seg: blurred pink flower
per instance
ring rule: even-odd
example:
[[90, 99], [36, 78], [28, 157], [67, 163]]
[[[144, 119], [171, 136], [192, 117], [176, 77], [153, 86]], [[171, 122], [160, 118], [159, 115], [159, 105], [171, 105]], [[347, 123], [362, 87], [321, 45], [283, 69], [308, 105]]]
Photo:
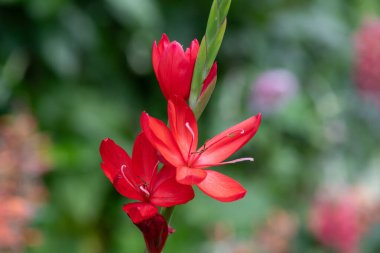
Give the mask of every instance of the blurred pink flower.
[[297, 78], [293, 73], [287, 70], [283, 69], [273, 69], [262, 73], [254, 82], [252, 88], [250, 99], [250, 107], [253, 112], [259, 111], [264, 113], [271, 113], [277, 110], [289, 102], [293, 98], [294, 98], [298, 91], [298, 86], [299, 86]]
[[[331, 198], [324, 197], [316, 200], [311, 208], [309, 224], [312, 232], [316, 237], [319, 240], [325, 245], [335, 249], [341, 253], [354, 253], [358, 252], [358, 248], [363, 231], [361, 223], [361, 215], [360, 210], [361, 206], [355, 197], [348, 192], [347, 194], [340, 195], [335, 198]], [[325, 191], [325, 196], [327, 195]]]
[[254, 238], [257, 238], [254, 244], [260, 249], [258, 252], [283, 253], [287, 253], [291, 252], [291, 245], [296, 234], [298, 229], [298, 221], [296, 217], [291, 213], [285, 210], [279, 209], [272, 212], [267, 218], [263, 224], [259, 229], [254, 235]]
[[355, 61], [355, 77], [358, 88], [362, 96], [377, 104], [380, 108], [380, 37], [380, 19], [373, 18], [365, 21], [362, 26], [355, 35], [354, 40], [354, 47], [356, 56]]

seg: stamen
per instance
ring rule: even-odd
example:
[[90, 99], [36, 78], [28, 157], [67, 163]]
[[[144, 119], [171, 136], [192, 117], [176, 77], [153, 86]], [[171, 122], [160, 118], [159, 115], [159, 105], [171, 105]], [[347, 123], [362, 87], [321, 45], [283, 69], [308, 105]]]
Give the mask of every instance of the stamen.
[[134, 184], [127, 178], [125, 174], [124, 169], [128, 168], [127, 167], [126, 165], [122, 165], [121, 168], [121, 172], [123, 176], [123, 177], [127, 182], [130, 186], [135, 187], [133, 186], [137, 184]]
[[247, 158], [240, 158], [229, 161], [223, 162], [216, 164], [202, 164], [202, 166], [212, 166], [221, 165], [232, 164], [245, 161], [252, 161], [250, 162], [254, 161], [254, 159], [250, 157], [245, 157]]
[[193, 158], [193, 162], [194, 161], [198, 160], [202, 153], [206, 151], [206, 150], [220, 142], [226, 138], [232, 138], [236, 136], [236, 132], [237, 133], [241, 135], [245, 133], [245, 130], [243, 129], [237, 129], [233, 131], [232, 131], [214, 142], [207, 146], [206, 145], [207, 142], [204, 144], [200, 150], [195, 153], [197, 153], [196, 157]]
[[192, 153], [192, 151], [191, 153], [193, 142], [194, 144], [195, 135], [191, 127], [190, 126], [189, 122], [186, 122], [185, 125], [186, 127], [190, 133], [192, 137], [192, 138], [189, 149], [188, 154], [188, 160], [189, 160]]
[[207, 150], [206, 145], [207, 144], [203, 144], [202, 147], [203, 148], [198, 151], [191, 152], [191, 154], [200, 154], [206, 151]]
[[149, 191], [145, 188], [147, 186], [143, 185], [140, 185], [139, 189], [143, 192], [144, 192], [147, 198], [151, 197], [150, 196], [150, 195]]
[[222, 165], [227, 164], [232, 164], [245, 161], [249, 161], [253, 162], [254, 160], [254, 158], [248, 157], [244, 158], [240, 158], [229, 161], [219, 163]]

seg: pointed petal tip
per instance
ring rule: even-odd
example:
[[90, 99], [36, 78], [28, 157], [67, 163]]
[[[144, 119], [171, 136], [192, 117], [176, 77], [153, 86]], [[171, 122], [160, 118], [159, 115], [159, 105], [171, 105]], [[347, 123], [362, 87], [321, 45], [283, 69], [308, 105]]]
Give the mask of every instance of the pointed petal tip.
[[99, 150], [101, 154], [102, 156], [108, 147], [109, 149], [110, 147], [110, 145], [115, 146], [116, 144], [113, 140], [107, 137], [108, 138], [103, 139], [101, 142], [100, 147], [99, 145]]
[[161, 40], [168, 40], [169, 42], [169, 39], [166, 33], [163, 33], [161, 37]]
[[158, 47], [160, 47], [160, 45], [163, 46], [166, 44], [169, 44], [170, 42], [169, 38], [168, 37], [164, 32], [161, 37], [161, 38], [158, 43]]
[[113, 140], [108, 137], [106, 138], [104, 138], [101, 143], [103, 143], [113, 141]]
[[196, 39], [192, 40], [192, 41], [190, 45], [190, 48], [193, 48], [195, 45], [195, 47], [199, 47], [199, 43], [197, 39]]
[[[173, 50], [175, 54], [176, 53], [180, 55], [176, 55], [176, 57], [180, 57], [183, 58], [185, 57], [185, 53], [183, 47], [180, 43], [176, 41], [172, 41], [169, 46], [168, 49], [169, 50]], [[176, 50], [180, 50], [178, 52], [174, 51]]]
[[145, 111], [144, 111], [141, 113], [140, 120], [145, 120], [149, 118], [149, 114]]
[[262, 115], [262, 113], [258, 113], [255, 117], [256, 121], [256, 131], [257, 131], [261, 123]]

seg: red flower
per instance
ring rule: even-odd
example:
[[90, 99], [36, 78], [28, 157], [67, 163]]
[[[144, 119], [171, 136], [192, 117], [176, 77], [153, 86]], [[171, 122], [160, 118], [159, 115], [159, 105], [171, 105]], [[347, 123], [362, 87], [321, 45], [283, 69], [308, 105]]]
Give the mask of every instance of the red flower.
[[226, 130], [209, 140], [197, 150], [198, 138], [198, 129], [196, 120], [192, 111], [183, 99], [168, 100], [168, 113], [170, 129], [161, 121], [153, 117], [144, 112], [141, 117], [141, 124], [144, 132], [149, 140], [169, 163], [176, 167], [176, 179], [179, 183], [189, 185], [195, 184], [206, 194], [220, 201], [225, 202], [233, 201], [244, 197], [246, 190], [237, 182], [230, 178], [212, 170], [203, 170], [208, 167], [237, 162], [245, 160], [254, 160], [251, 158], [242, 158], [227, 162], [222, 162], [227, 158], [243, 146], [254, 136], [258, 129], [261, 118], [260, 114], [252, 117]]
[[171, 229], [168, 225], [165, 219], [162, 215], [157, 214], [149, 219], [143, 221], [135, 225], [140, 229], [143, 234], [147, 248], [149, 253], [161, 253]]
[[157, 152], [148, 141], [143, 133], [138, 135], [134, 144], [132, 160], [125, 151], [110, 139], [103, 140], [100, 146], [100, 152], [103, 160], [101, 166], [106, 176], [110, 179], [117, 191], [125, 197], [139, 201], [140, 202], [131, 203], [124, 205], [123, 209], [129, 216], [134, 223], [137, 224], [156, 215], [158, 211], [157, 206], [167, 207], [185, 203], [193, 199], [194, 193], [191, 187], [177, 183], [175, 179], [175, 170], [169, 165], [165, 165], [162, 169], [158, 170], [158, 161]]
[[[192, 41], [190, 47], [184, 51], [182, 46], [176, 41], [170, 42], [166, 34], [163, 34], [157, 46], [156, 40], [153, 44], [152, 53], [152, 59], [153, 67], [161, 89], [166, 99], [169, 100], [175, 96], [179, 96], [185, 100], [189, 98], [194, 67], [199, 49], [199, 44], [196, 39]], [[212, 80], [216, 78], [216, 64], [215, 62], [209, 74], [205, 79], [202, 91], [204, 91], [206, 87]]]

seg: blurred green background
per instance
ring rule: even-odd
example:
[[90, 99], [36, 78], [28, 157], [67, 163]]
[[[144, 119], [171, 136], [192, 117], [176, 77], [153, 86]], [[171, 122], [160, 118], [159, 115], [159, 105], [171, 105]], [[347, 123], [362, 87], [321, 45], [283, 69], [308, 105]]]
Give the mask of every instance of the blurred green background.
[[[191, 203], [176, 208], [171, 225], [178, 231], [169, 238], [164, 252], [339, 252], [323, 244], [309, 229], [309, 211], [316, 196], [323, 189], [345, 189], [359, 184], [369, 188], [373, 192], [379, 182], [380, 166], [380, 107], [360, 96], [355, 82], [353, 37], [365, 19], [380, 13], [379, 1], [339, 0], [234, 0], [231, 5], [225, 37], [218, 58], [218, 82], [208, 107], [200, 120], [200, 134], [204, 140], [256, 113], [263, 112], [263, 120], [258, 133], [247, 145], [232, 158], [254, 156], [255, 162], [224, 166], [217, 169], [240, 181], [248, 190], [247, 196], [241, 201], [223, 204], [207, 197], [198, 191], [195, 199]], [[121, 209], [126, 200], [115, 191], [101, 170], [98, 148], [102, 138], [110, 137], [130, 152], [134, 138], [140, 131], [139, 118], [142, 111], [147, 111], [154, 116], [166, 120], [166, 102], [159, 89], [151, 64], [151, 48], [153, 40], [159, 40], [162, 33], [167, 33], [170, 39], [179, 41], [186, 48], [194, 38], [202, 39], [212, 1], [197, 0], [187, 1], [161, 0], [106, 0], [102, 1], [76, 0], [1, 0], [0, 5], [0, 115], [14, 115], [27, 111], [37, 120], [38, 130], [50, 138], [51, 169], [42, 176], [48, 193], [29, 225], [40, 232], [38, 239], [22, 241], [26, 252], [34, 253], [69, 252], [92, 253], [143, 252], [144, 244], [142, 236]], [[361, 238], [360, 243], [361, 252], [380, 252], [380, 226], [373, 222]], [[282, 223], [287, 235], [275, 236]], [[285, 245], [279, 250], [267, 249], [276, 243]], [[379, 202], [378, 195], [369, 202]], [[22, 252], [11, 249], [3, 252]]]

